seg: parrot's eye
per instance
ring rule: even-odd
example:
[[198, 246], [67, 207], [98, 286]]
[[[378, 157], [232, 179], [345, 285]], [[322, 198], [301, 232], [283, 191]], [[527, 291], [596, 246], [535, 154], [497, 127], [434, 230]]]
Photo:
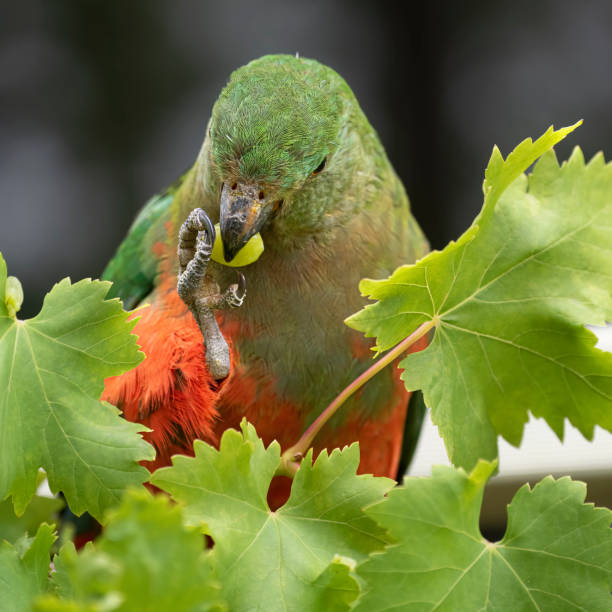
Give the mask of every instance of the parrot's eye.
[[326, 156], [312, 173], [314, 175], [316, 175], [323, 171], [323, 170], [325, 167], [327, 160]]

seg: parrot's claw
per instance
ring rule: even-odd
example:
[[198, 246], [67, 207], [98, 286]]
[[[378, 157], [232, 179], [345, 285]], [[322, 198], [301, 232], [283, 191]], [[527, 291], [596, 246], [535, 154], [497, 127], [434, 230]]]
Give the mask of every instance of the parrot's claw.
[[246, 286], [244, 276], [240, 274], [238, 282], [230, 285], [222, 295], [218, 284], [207, 272], [216, 235], [214, 226], [206, 213], [199, 207], [191, 212], [179, 230], [177, 255], [179, 264], [177, 286], [179, 296], [191, 311], [201, 331], [206, 349], [206, 361], [209, 372], [214, 379], [221, 380], [229, 375], [231, 362], [229, 348], [219, 328], [214, 314], [215, 310], [241, 307], [246, 295]]
[[237, 284], [235, 283], [229, 286], [224, 295], [225, 303], [231, 308], [237, 308], [241, 307], [246, 296], [246, 282], [243, 274], [239, 272], [239, 280]]
[[202, 209], [198, 208], [192, 211], [181, 227], [179, 233], [178, 247], [179, 273], [177, 288], [179, 295], [188, 306], [194, 301], [195, 295], [199, 290], [206, 271], [207, 266], [210, 259], [215, 238], [215, 229], [210, 219]]

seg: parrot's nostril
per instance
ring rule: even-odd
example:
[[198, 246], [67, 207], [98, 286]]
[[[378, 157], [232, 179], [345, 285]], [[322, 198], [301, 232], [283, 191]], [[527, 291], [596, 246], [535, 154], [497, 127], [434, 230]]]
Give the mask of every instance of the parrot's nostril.
[[260, 191], [258, 195], [258, 198], [261, 200], [263, 200], [265, 196], [264, 192], [262, 191]]

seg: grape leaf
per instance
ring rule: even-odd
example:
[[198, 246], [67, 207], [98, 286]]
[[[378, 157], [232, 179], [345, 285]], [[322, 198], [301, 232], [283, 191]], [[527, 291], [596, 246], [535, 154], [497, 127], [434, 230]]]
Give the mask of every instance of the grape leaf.
[[148, 472], [136, 462], [154, 457], [154, 450], [137, 434], [144, 428], [120, 418], [117, 409], [99, 401], [105, 377], [119, 374], [137, 365], [143, 359], [131, 330], [135, 321], [129, 321], [118, 300], [103, 300], [111, 283], [85, 280], [72, 284], [68, 278], [55, 285], [45, 298], [41, 312], [30, 320], [22, 321], [10, 316], [5, 301], [6, 265], [0, 254], [0, 388], [4, 390], [0, 396], [0, 500], [12, 493], [16, 512], [21, 514], [34, 494], [38, 469], [41, 465], [47, 473], [51, 491], [62, 490], [73, 512], [79, 514], [86, 510], [100, 520], [104, 509], [117, 502], [125, 486], [138, 484], [147, 479]]
[[266, 498], [271, 479], [280, 463], [280, 447], [275, 441], [266, 449], [252, 426], [242, 422], [242, 434], [231, 429], [223, 433], [219, 451], [199, 440], [194, 443], [195, 457], [174, 456], [173, 467], [157, 470], [151, 479], [155, 485], [171, 493], [175, 499], [185, 504], [185, 515], [188, 522], [202, 526], [214, 539], [213, 553], [223, 580], [223, 594], [231, 610], [346, 610], [360, 590], [349, 565], [341, 556], [357, 561], [362, 560], [372, 551], [381, 549], [387, 540], [384, 532], [361, 511], [365, 505], [381, 498], [395, 484], [389, 479], [356, 474], [360, 454], [357, 444], [331, 453], [321, 452], [313, 465], [311, 452], [306, 456], [293, 481], [289, 501], [275, 512], [270, 511]]
[[5, 540], [9, 542], [14, 542], [21, 537], [26, 532], [34, 534], [42, 522], [53, 522], [55, 516], [65, 505], [63, 500], [59, 498], [53, 498], [35, 495], [32, 499], [22, 516], [17, 517], [14, 511], [13, 505], [10, 500], [6, 500], [0, 503], [0, 541]]
[[48, 595], [37, 602], [37, 610], [154, 610], [191, 611], [224, 610], [209, 551], [204, 550], [204, 540], [198, 529], [184, 527], [180, 509], [164, 496], [154, 497], [145, 490], [132, 490], [125, 495], [120, 506], [109, 514], [107, 524], [101, 537], [78, 553], [71, 542], [66, 543], [54, 560], [56, 570], [53, 579], [57, 587], [57, 595]]
[[44, 523], [39, 526], [37, 533], [33, 538], [23, 537], [13, 545], [5, 541], [0, 544], [0, 607], [4, 610], [9, 610], [13, 612], [30, 611], [32, 603], [36, 597], [47, 590], [50, 564], [50, 549], [55, 540], [54, 529], [49, 525]]
[[496, 464], [480, 461], [469, 477], [463, 470], [445, 466], [434, 466], [431, 478], [406, 478], [403, 486], [392, 490], [386, 499], [367, 508], [366, 513], [387, 529], [397, 541], [382, 553], [375, 553], [356, 570], [369, 586], [356, 609], [370, 612], [392, 609], [410, 610], [416, 612], [432, 610], [535, 610], [539, 611], [586, 610], [611, 610], [612, 552], [611, 510], [584, 503], [586, 486], [567, 477], [556, 480], [549, 476], [532, 489], [526, 484], [518, 491], [508, 508], [508, 526], [503, 539], [495, 543], [486, 541], [479, 532], [479, 516], [484, 486]]
[[496, 148], [486, 171], [484, 209], [471, 227], [458, 241], [410, 266], [399, 267], [389, 279], [380, 281], [362, 280], [360, 290], [377, 301], [347, 320], [350, 326], [377, 337], [377, 350], [388, 349], [424, 323], [435, 330], [428, 349], [405, 358], [400, 364], [407, 389], [421, 389], [453, 463], [471, 470], [479, 458], [491, 459], [497, 456], [497, 433], [518, 446], [529, 412], [544, 418], [561, 439], [566, 416], [589, 440], [597, 423], [612, 432], [612, 356], [594, 348], [596, 337], [582, 326], [586, 323], [599, 325], [612, 316], [612, 171], [599, 154], [587, 166], [578, 148], [561, 168], [550, 151], [540, 159], [529, 178], [520, 173], [543, 151], [569, 131], [548, 132], [536, 142], [525, 141], [504, 161]]

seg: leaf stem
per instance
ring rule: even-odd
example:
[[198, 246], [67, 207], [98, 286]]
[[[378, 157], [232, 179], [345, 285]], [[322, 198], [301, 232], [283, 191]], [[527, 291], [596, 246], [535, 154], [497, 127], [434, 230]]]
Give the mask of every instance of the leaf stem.
[[387, 353], [346, 387], [325, 409], [306, 430], [296, 444], [285, 451], [281, 458], [281, 465], [276, 473], [280, 475], [293, 476], [296, 472], [303, 457], [311, 446], [314, 439], [321, 429], [344, 403], [347, 399], [378, 373], [424, 336], [439, 322], [435, 316], [433, 319], [424, 322], [416, 330]]

